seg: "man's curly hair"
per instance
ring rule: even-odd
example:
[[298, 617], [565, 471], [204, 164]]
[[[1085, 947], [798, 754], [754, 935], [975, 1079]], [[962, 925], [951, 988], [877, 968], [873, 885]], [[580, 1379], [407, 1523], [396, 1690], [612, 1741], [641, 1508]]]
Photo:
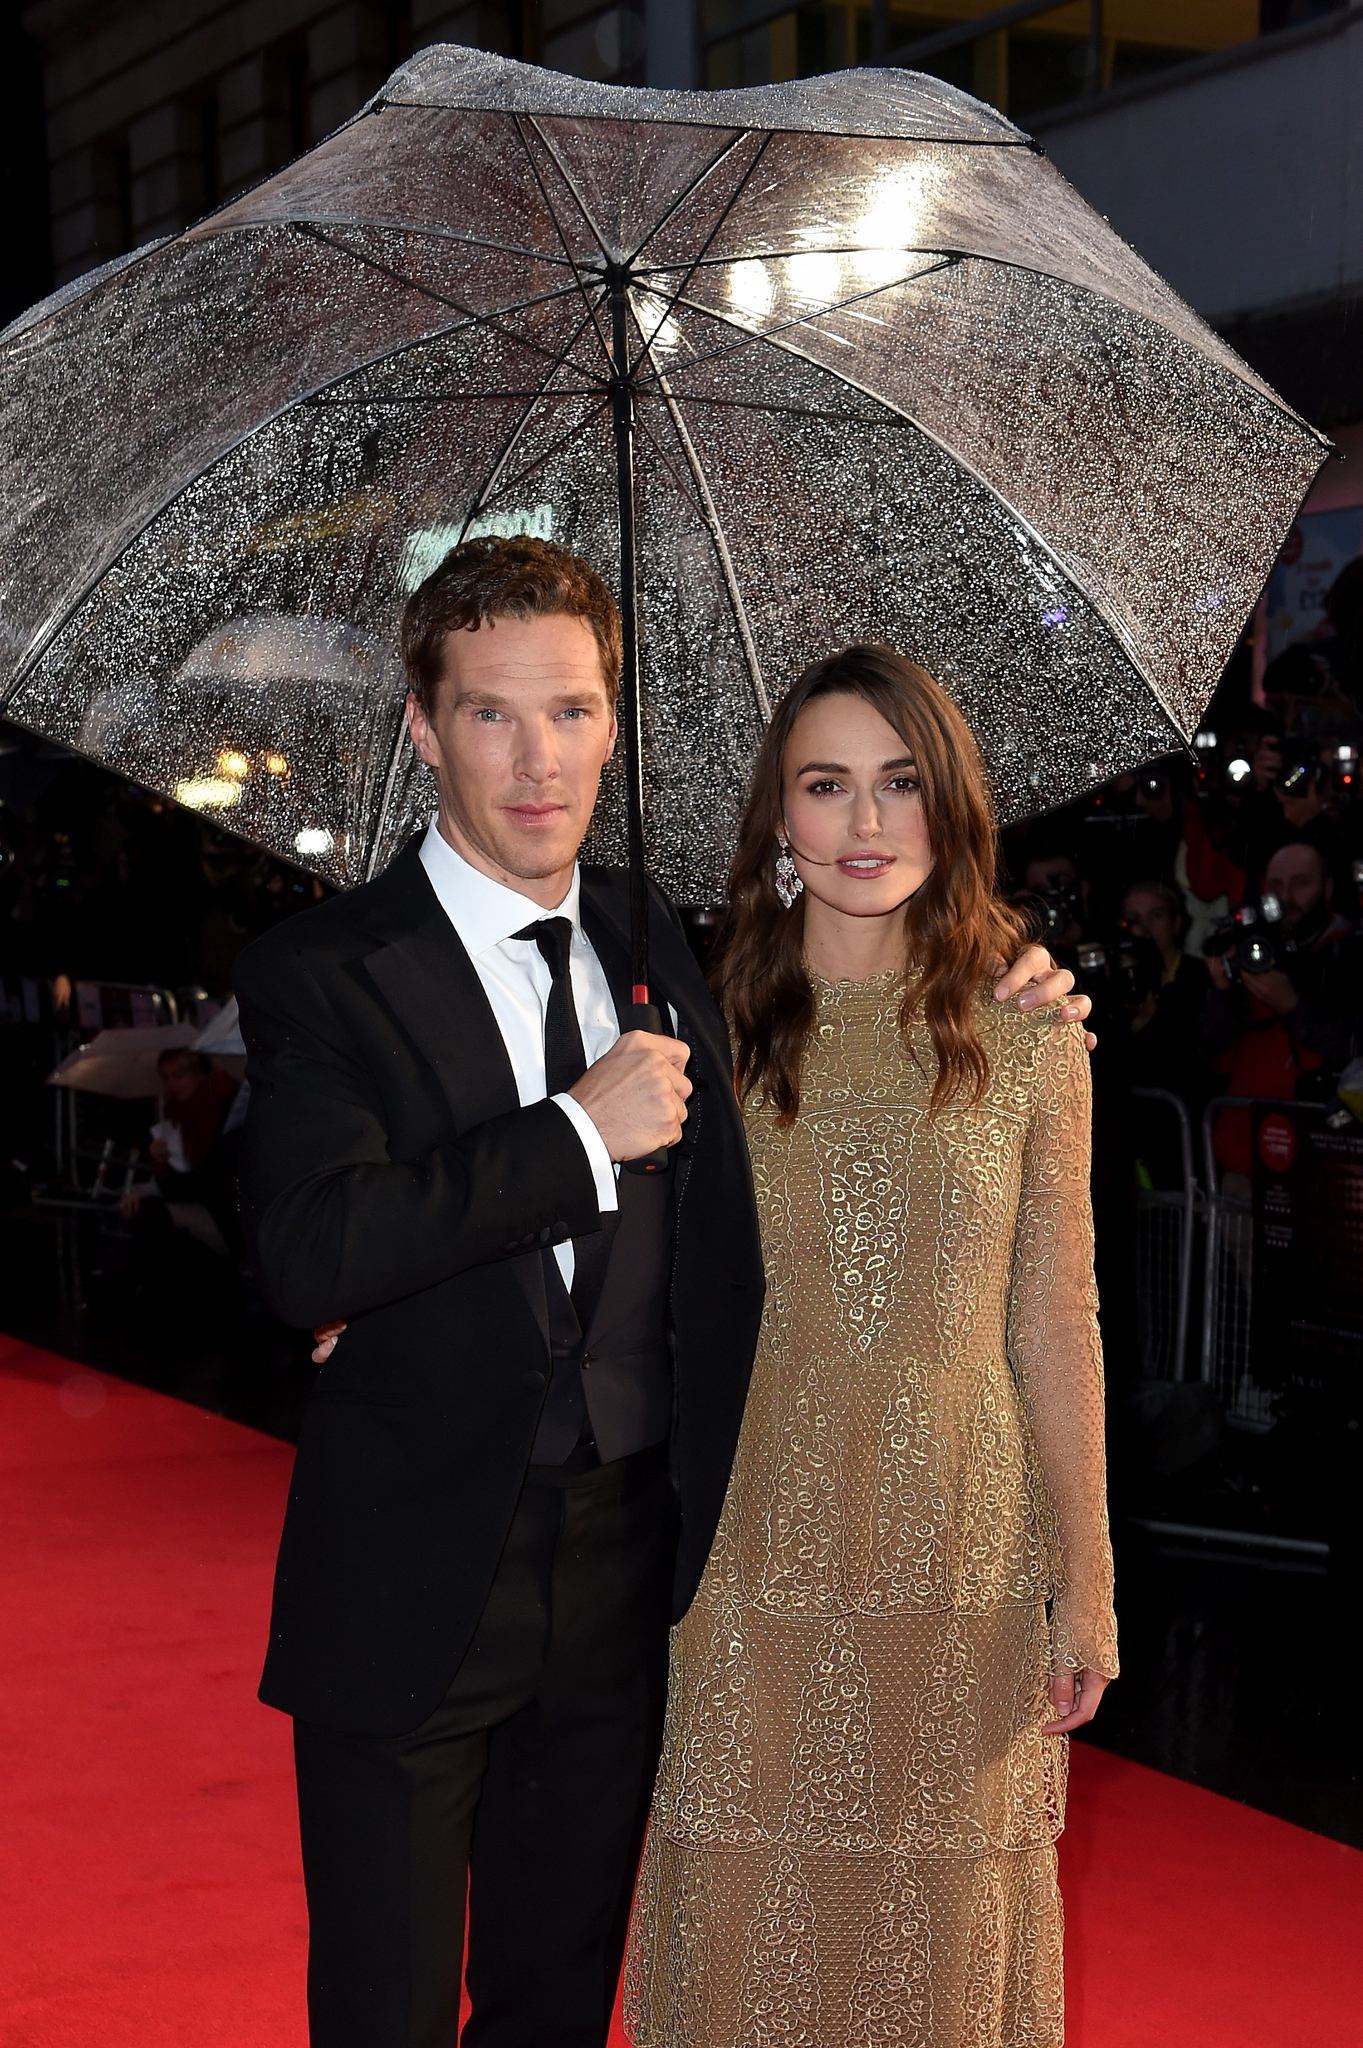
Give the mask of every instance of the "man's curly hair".
[[581, 618], [592, 628], [600, 654], [603, 678], [612, 710], [618, 693], [622, 656], [621, 622], [617, 603], [599, 574], [583, 560], [558, 544], [528, 536], [475, 538], [456, 546], [410, 597], [404, 611], [401, 630], [401, 650], [411, 692], [429, 717], [444, 664], [446, 635], [453, 630], [475, 629], [500, 618], [523, 620], [559, 615]]

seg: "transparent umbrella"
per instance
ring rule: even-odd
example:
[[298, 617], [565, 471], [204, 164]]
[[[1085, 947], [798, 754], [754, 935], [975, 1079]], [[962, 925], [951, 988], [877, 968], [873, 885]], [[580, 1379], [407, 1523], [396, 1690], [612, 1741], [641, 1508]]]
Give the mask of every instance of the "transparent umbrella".
[[0, 336], [0, 704], [7, 715], [185, 801], [344, 886], [377, 872], [433, 802], [402, 728], [396, 625], [405, 596], [463, 535], [529, 530], [564, 542], [618, 577], [626, 623], [624, 799], [601, 805], [594, 853], [643, 859], [681, 901], [718, 899], [749, 758], [771, 704], [808, 660], [852, 640], [883, 639], [922, 661], [956, 696], [986, 750], [1005, 820], [1055, 804], [1190, 737], [1326, 447], [1093, 213], [1023, 133], [989, 108], [923, 75], [865, 70], [750, 90], [689, 94], [597, 86], [460, 48], [436, 48], [403, 66], [366, 110], [304, 158], [179, 237], [141, 250], [59, 292]]

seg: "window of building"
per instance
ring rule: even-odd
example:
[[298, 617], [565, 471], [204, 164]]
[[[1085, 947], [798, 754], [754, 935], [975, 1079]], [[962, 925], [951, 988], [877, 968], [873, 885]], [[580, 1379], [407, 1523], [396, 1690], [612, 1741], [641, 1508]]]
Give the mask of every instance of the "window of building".
[[199, 109], [200, 133], [200, 166], [202, 211], [207, 212], [218, 205], [222, 197], [222, 168], [221, 135], [218, 99], [214, 96], [203, 101]]
[[412, 9], [410, 4], [387, 4], [383, 10], [386, 72], [390, 73], [409, 58], [413, 51], [413, 34]]
[[755, 84], [881, 61], [897, 62], [937, 75], [1020, 117], [1141, 78], [1334, 8], [1343, 0], [1096, 0], [1038, 0], [1031, 12], [1005, 29], [980, 32], [972, 24], [998, 12], [998, 0], [937, 0], [927, 7], [900, 4], [900, 0], [847, 0], [782, 8], [768, 0], [701, 0], [700, 16], [705, 85], [711, 88]]
[[541, 51], [537, 60], [549, 67], [599, 81], [626, 84], [643, 84], [646, 35], [641, 4], [584, 5], [582, 0], [541, 0], [537, 12]]
[[309, 60], [307, 48], [304, 44], [283, 52], [286, 127], [289, 159], [299, 156], [311, 145], [311, 124]]
[[116, 242], [109, 255], [129, 253], [134, 246], [133, 186], [130, 145], [125, 137], [106, 146], [106, 174], [112, 202], [113, 226]]

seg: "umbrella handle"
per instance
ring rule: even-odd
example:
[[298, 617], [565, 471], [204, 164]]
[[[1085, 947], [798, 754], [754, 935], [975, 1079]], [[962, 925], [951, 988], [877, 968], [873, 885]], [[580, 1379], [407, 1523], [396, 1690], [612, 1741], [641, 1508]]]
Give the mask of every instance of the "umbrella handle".
[[[622, 1032], [636, 1030], [663, 1035], [663, 1020], [659, 1009], [654, 1003], [635, 1003], [628, 1006], [621, 1020]], [[659, 1148], [641, 1157], [623, 1162], [623, 1170], [636, 1175], [656, 1175], [667, 1171], [671, 1164], [671, 1154], [667, 1148]]]

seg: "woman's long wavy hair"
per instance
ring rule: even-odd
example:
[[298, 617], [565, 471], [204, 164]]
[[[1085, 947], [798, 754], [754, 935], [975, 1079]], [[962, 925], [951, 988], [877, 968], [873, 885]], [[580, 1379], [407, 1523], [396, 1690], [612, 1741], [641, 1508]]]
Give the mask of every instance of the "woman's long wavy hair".
[[915, 764], [933, 861], [930, 875], [903, 907], [906, 985], [900, 1008], [901, 1029], [922, 1015], [938, 1062], [929, 1104], [932, 1113], [962, 1094], [977, 1103], [988, 1081], [988, 1064], [971, 1012], [991, 959], [1011, 956], [1025, 932], [1025, 921], [996, 896], [997, 840], [990, 784], [975, 740], [949, 696], [924, 670], [887, 646], [858, 644], [808, 668], [780, 703], [759, 747], [730, 876], [728, 913], [710, 979], [735, 1036], [738, 1092], [771, 1103], [784, 1126], [799, 1114], [801, 1060], [817, 1004], [803, 957], [805, 894], [787, 911], [775, 891], [775, 865], [783, 824], [783, 771], [789, 737], [800, 714], [815, 698], [857, 697], [875, 709], [902, 739]]

